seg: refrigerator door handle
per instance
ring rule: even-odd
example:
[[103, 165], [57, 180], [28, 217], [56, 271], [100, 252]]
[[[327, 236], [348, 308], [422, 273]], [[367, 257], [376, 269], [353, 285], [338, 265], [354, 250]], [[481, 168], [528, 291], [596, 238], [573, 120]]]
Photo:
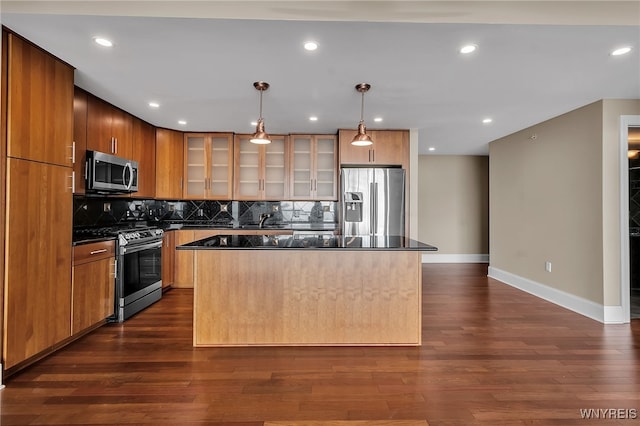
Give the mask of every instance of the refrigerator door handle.
[[371, 236], [375, 235], [376, 231], [376, 223], [377, 225], [376, 216], [377, 205], [376, 192], [376, 183], [372, 182], [370, 184], [370, 204], [369, 202], [370, 208], [370, 232], [369, 232]]

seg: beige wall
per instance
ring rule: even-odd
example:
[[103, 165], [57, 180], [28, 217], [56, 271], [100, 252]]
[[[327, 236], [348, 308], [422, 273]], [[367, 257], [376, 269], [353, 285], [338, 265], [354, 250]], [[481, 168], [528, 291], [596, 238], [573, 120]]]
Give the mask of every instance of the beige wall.
[[[490, 260], [493, 267], [600, 304], [619, 304], [619, 227], [618, 142], [619, 114], [634, 114], [637, 101], [597, 101], [596, 102], [490, 143]], [[545, 261], [552, 261], [552, 272], [545, 272]]]
[[488, 156], [455, 156], [421, 155], [418, 160], [418, 240], [434, 245], [439, 248], [437, 254], [488, 254]]

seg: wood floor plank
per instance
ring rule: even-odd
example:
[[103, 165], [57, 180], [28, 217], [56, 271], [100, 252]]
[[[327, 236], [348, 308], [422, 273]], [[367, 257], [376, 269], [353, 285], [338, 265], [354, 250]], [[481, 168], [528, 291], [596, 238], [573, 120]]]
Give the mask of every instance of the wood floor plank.
[[423, 345], [419, 347], [338, 347], [192, 348], [193, 292], [187, 288], [168, 291], [160, 301], [122, 324], [108, 324], [32, 366], [4, 380], [7, 387], [0, 392], [0, 425], [68, 425], [79, 424], [253, 426], [359, 426], [363, 425], [419, 426], [538, 426], [598, 424], [628, 425], [637, 423], [637, 419], [602, 418], [590, 421], [581, 418], [581, 410], [635, 409], [640, 416], [640, 319], [625, 325], [603, 325], [486, 277], [487, 265], [427, 264], [423, 265]]

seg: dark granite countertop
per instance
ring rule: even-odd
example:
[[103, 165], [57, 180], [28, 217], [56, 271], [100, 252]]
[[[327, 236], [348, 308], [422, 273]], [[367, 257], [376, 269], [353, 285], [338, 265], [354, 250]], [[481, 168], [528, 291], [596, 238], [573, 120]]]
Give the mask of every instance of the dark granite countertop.
[[412, 251], [437, 251], [436, 247], [408, 238], [396, 236], [381, 236], [377, 237], [365, 236], [354, 236], [350, 237], [340, 236], [303, 234], [305, 235], [219, 235], [179, 246], [177, 250], [238, 249], [245, 250], [250, 249], [313, 249], [364, 250], [389, 250]]
[[257, 224], [229, 225], [218, 225], [196, 224], [183, 223], [181, 224], [173, 224], [163, 227], [164, 231], [179, 230], [262, 230], [270, 231], [277, 230], [310, 231], [323, 231], [332, 232], [338, 229], [337, 223], [298, 223], [276, 224], [267, 224], [261, 227]]

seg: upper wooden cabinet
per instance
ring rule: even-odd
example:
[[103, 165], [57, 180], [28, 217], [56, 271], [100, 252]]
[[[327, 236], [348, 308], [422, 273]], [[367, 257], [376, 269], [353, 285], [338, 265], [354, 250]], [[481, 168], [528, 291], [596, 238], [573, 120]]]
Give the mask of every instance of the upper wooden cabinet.
[[132, 144], [133, 124], [131, 115], [94, 96], [89, 96], [88, 101], [87, 130], [87, 149], [103, 152], [119, 156], [125, 158], [130, 158], [132, 151]]
[[86, 185], [85, 180], [86, 158], [87, 119], [88, 95], [84, 90], [74, 87], [73, 112], [74, 123], [73, 134], [74, 148], [73, 155], [74, 189], [74, 194], [84, 194]]
[[155, 196], [156, 176], [156, 134], [155, 127], [137, 118], [133, 117], [133, 143], [131, 149], [130, 159], [138, 162], [138, 191], [132, 194], [131, 197], [144, 198], [152, 198]]
[[182, 199], [183, 187], [182, 183], [183, 175], [183, 133], [178, 131], [156, 128], [156, 179], [155, 198], [160, 199]]
[[297, 200], [337, 200], [337, 135], [290, 135], [290, 171], [289, 175], [290, 183], [290, 199]]
[[233, 178], [233, 133], [186, 133], [184, 143], [184, 198], [191, 199], [205, 199], [228, 200], [232, 199]]
[[39, 48], [12, 33], [4, 34], [8, 37], [7, 74], [7, 156], [71, 167], [72, 163], [74, 78], [74, 71], [72, 67]]
[[367, 132], [373, 140], [373, 144], [369, 146], [355, 146], [350, 143], [357, 131], [341, 129], [339, 133], [340, 157], [340, 164], [347, 165], [395, 165], [407, 166], [409, 148], [408, 144], [409, 140], [409, 134], [408, 130], [368, 130]]
[[288, 136], [278, 135], [271, 135], [271, 143], [264, 145], [253, 144], [249, 140], [252, 135], [235, 135], [234, 146], [234, 181], [233, 200], [285, 200], [289, 198], [288, 183]]

